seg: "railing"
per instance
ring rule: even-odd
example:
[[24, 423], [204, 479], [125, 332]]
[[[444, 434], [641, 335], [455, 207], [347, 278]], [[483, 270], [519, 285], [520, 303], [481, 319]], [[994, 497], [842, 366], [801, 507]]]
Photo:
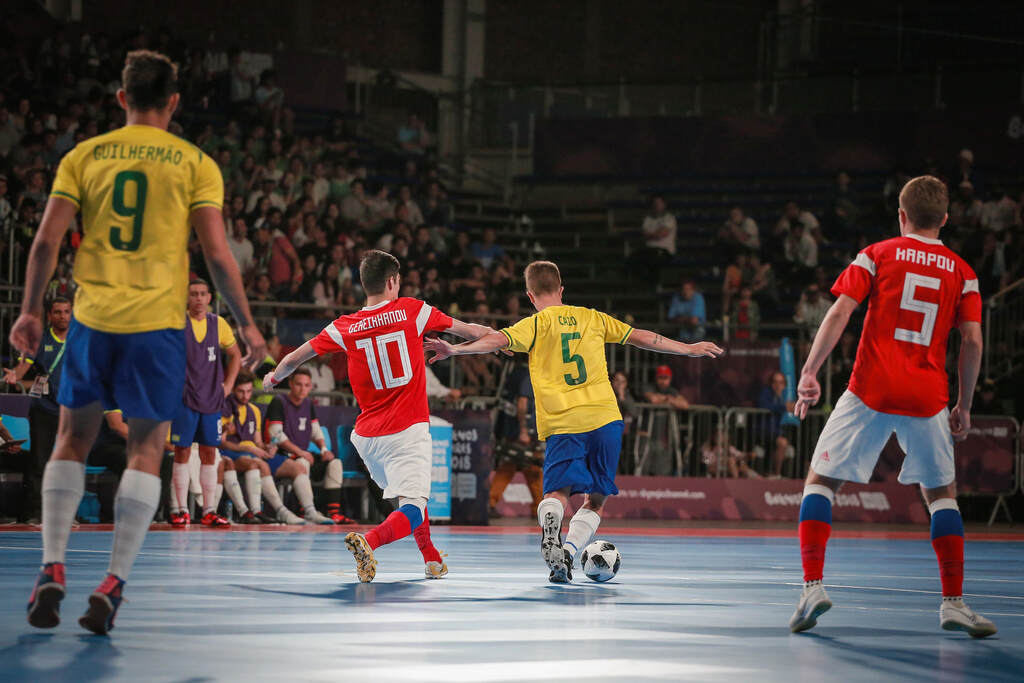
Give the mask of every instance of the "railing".
[[1024, 277], [1006, 287], [992, 296], [985, 302], [984, 321], [984, 376], [996, 379], [1000, 379], [1011, 374], [1024, 353]]

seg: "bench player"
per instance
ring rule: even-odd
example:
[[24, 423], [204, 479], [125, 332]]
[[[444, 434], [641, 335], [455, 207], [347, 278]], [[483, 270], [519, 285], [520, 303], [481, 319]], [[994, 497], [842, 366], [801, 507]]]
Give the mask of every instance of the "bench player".
[[160, 499], [159, 472], [169, 425], [181, 401], [185, 377], [184, 310], [188, 291], [188, 240], [190, 223], [195, 229], [215, 283], [241, 327], [239, 331], [256, 359], [265, 356], [265, 342], [252, 320], [236, 262], [228, 249], [222, 217], [223, 181], [216, 163], [196, 147], [166, 131], [179, 102], [176, 68], [164, 54], [143, 50], [128, 52], [117, 99], [126, 112], [125, 127], [81, 142], [60, 161], [47, 206], [29, 255], [21, 313], [10, 333], [13, 348], [33, 353], [42, 339], [42, 298], [55, 267], [60, 243], [77, 212], [82, 212], [83, 237], [75, 257], [74, 274], [77, 290], [66, 345], [63, 374], [57, 398], [61, 408], [56, 446], [42, 478], [43, 566], [29, 600], [27, 620], [35, 627], [50, 628], [59, 624], [59, 604], [65, 593], [65, 554], [73, 520], [84, 491], [86, 457], [98, 433], [104, 409], [120, 408], [128, 424], [128, 463], [116, 496], [112, 552], [106, 577], [89, 598], [89, 608], [78, 623], [99, 635], [112, 629], [125, 583]]
[[448, 569], [430, 538], [426, 506], [429, 498], [432, 454], [424, 364], [419, 361], [424, 335], [433, 332], [447, 332], [468, 340], [494, 331], [484, 326], [460, 322], [420, 300], [398, 296], [401, 284], [399, 260], [383, 251], [370, 250], [360, 262], [360, 280], [367, 297], [363, 310], [339, 317], [314, 338], [283, 358], [279, 366], [264, 378], [264, 387], [270, 387], [286, 379], [299, 365], [314, 356], [344, 351], [347, 356], [349, 378], [360, 409], [351, 439], [374, 481], [384, 490], [384, 498], [398, 498], [398, 509], [365, 536], [354, 532], [346, 535], [346, 545], [355, 557], [359, 581], [368, 582], [374, 578], [376, 562], [373, 550], [413, 533], [425, 562], [425, 573], [428, 578], [441, 578]]
[[[570, 582], [573, 560], [595, 534], [606, 497], [619, 493], [614, 481], [621, 448], [623, 422], [607, 372], [605, 343], [619, 343], [666, 354], [716, 357], [724, 351], [710, 341], [689, 344], [673, 341], [646, 330], [636, 330], [600, 311], [562, 304], [563, 289], [557, 265], [548, 261], [535, 261], [525, 269], [526, 292], [538, 312], [505, 329], [469, 343], [454, 345], [439, 339], [428, 340], [427, 348], [437, 352], [430, 363], [455, 355], [486, 353], [506, 349], [529, 354], [529, 369], [535, 395], [539, 438], [546, 441], [543, 477], [544, 498], [536, 510], [542, 531], [542, 555], [550, 570], [549, 580], [556, 583]], [[572, 517], [564, 545], [561, 540], [561, 524], [570, 495], [585, 493], [583, 505]]]
[[[948, 192], [944, 183], [931, 175], [911, 179], [900, 192], [898, 213], [901, 236], [871, 245], [860, 252], [831, 288], [836, 299], [819, 329], [799, 379], [796, 413], [802, 419], [821, 396], [816, 374], [845, 329], [851, 314], [864, 299], [868, 299], [868, 308], [849, 385], [837, 403], [818, 439], [805, 484], [799, 519], [799, 534], [805, 586], [789, 625], [793, 633], [810, 629], [831, 604], [822, 583], [825, 549], [831, 529], [831, 509], [834, 495], [844, 481], [868, 482], [882, 449], [894, 432], [906, 456], [899, 477], [900, 483], [920, 485], [931, 515], [931, 539], [939, 564], [943, 598], [940, 605], [940, 628], [965, 631], [974, 638], [995, 634], [994, 623], [970, 610], [963, 602], [964, 530], [956, 499], [953, 440], [964, 440], [970, 428], [970, 412], [982, 354], [981, 303], [977, 277], [967, 263], [941, 243], [937, 237], [947, 218]], [[948, 411], [948, 379], [945, 367], [948, 335], [955, 325], [961, 335], [958, 404]]]
[[[201, 279], [191, 280], [188, 287], [187, 324], [184, 331], [186, 354], [186, 377], [183, 397], [171, 426], [171, 441], [175, 449], [172, 483], [178, 505], [171, 511], [170, 522], [174, 527], [184, 527], [190, 523], [187, 501], [189, 478], [188, 465], [194, 443], [198, 443], [200, 464], [198, 479], [203, 496], [202, 525], [210, 527], [229, 527], [230, 522], [216, 513], [219, 498], [216, 494], [218, 483], [217, 449], [221, 439], [221, 424], [224, 401], [233, 386], [241, 365], [241, 354], [230, 326], [224, 318], [208, 310], [211, 294], [208, 283]], [[226, 368], [221, 356], [228, 358]]]

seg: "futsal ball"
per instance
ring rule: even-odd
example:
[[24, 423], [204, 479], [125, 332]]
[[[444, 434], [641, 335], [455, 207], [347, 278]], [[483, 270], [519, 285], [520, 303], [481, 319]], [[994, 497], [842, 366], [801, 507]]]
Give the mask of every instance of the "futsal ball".
[[608, 541], [597, 540], [585, 547], [581, 557], [581, 565], [586, 576], [596, 582], [605, 582], [615, 577], [620, 567], [621, 559], [620, 554], [615, 545]]

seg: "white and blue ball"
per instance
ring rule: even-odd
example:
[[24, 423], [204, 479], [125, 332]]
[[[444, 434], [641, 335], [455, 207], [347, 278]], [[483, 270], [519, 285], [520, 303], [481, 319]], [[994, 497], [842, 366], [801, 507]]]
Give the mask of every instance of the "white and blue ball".
[[615, 545], [608, 541], [596, 540], [585, 547], [580, 558], [580, 564], [586, 576], [596, 582], [605, 582], [615, 577], [620, 568], [621, 556]]

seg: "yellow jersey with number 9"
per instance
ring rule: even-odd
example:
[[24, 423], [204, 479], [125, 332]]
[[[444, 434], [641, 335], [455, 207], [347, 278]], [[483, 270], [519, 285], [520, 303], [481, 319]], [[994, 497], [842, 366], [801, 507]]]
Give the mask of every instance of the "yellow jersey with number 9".
[[633, 328], [600, 311], [575, 306], [562, 305], [549, 307], [500, 331], [507, 337], [511, 351], [529, 353], [529, 369], [534, 392], [539, 439], [544, 440], [551, 434], [575, 434], [589, 432], [622, 418], [608, 375], [605, 350], [605, 343], [626, 343]]
[[223, 201], [223, 179], [216, 163], [192, 144], [164, 130], [147, 125], [131, 125], [81, 142], [61, 160], [50, 195], [73, 202], [81, 212], [84, 235], [73, 264], [73, 276], [78, 287], [73, 308], [74, 317], [87, 327], [110, 333], [137, 333], [169, 328], [184, 329], [189, 271], [187, 248], [191, 210], [204, 206], [221, 208]]

